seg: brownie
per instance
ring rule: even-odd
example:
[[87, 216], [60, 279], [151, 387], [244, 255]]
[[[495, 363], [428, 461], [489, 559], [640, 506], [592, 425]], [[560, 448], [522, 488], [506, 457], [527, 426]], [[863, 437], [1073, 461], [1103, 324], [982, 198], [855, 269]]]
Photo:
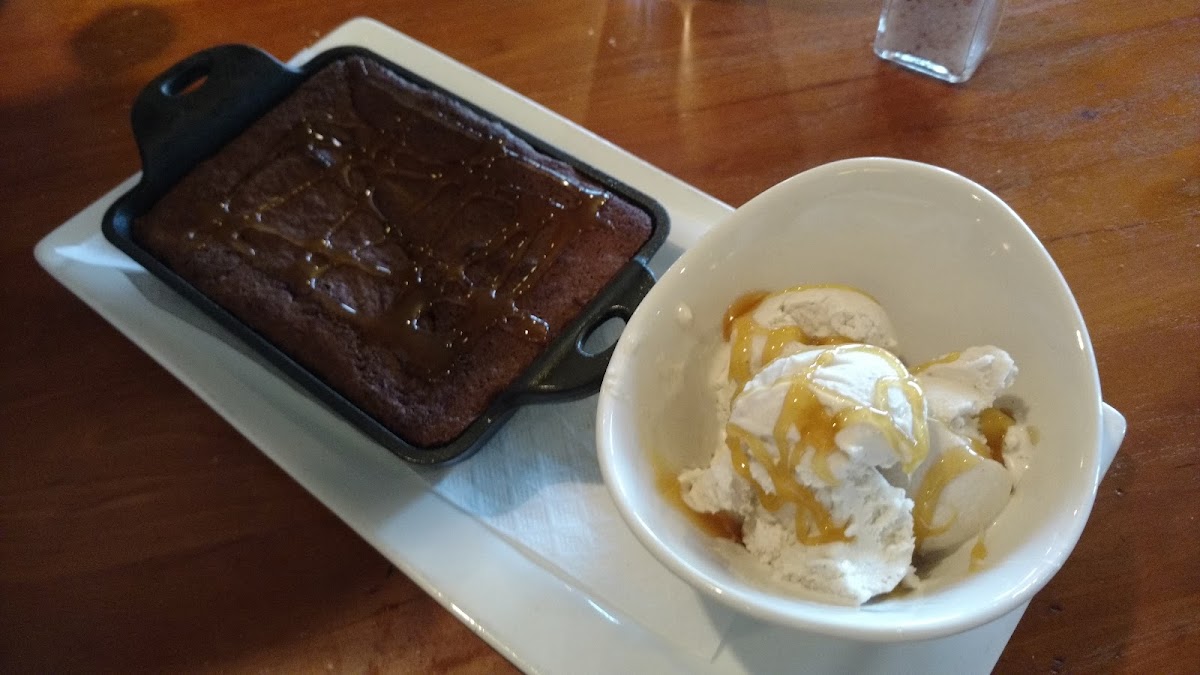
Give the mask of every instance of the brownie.
[[653, 225], [646, 212], [445, 95], [408, 80], [373, 60], [356, 57], [336, 61], [311, 76], [289, 97], [185, 177], [132, 226], [135, 240], [170, 268], [410, 444], [420, 447], [442, 446], [456, 438], [510, 386], [648, 240]]

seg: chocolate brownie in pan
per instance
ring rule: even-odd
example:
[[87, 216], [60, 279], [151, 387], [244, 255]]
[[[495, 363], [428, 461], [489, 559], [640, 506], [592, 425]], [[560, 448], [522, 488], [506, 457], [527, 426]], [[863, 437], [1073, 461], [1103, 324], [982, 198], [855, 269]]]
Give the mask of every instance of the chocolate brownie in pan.
[[373, 60], [352, 56], [326, 66], [234, 140], [189, 173], [133, 225], [133, 237], [167, 266], [409, 443], [429, 448], [455, 440], [515, 380], [637, 252], [652, 234], [651, 216], [643, 210], [449, 97], [405, 79]]

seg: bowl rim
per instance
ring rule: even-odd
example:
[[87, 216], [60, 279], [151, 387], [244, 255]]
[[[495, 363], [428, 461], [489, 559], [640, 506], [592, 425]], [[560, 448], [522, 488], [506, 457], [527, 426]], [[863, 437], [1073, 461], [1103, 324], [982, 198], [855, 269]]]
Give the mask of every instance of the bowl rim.
[[[1021, 607], [1053, 577], [1077, 544], [1094, 503], [1101, 470], [1102, 402], [1094, 351], [1078, 304], [1059, 268], [1036, 235], [1012, 208], [985, 187], [948, 169], [909, 160], [881, 157], [859, 157], [827, 163], [794, 175], [757, 195], [707, 231], [671, 265], [629, 320], [614, 353], [600, 393], [597, 407], [596, 438], [601, 475], [621, 516], [645, 548], [677, 576], [720, 603], [769, 622], [829, 635], [872, 642], [918, 641], [951, 635], [982, 625]], [[1068, 500], [1075, 508], [1069, 531], [1059, 531], [1058, 545], [1038, 559], [1036, 567], [1016, 584], [1007, 584], [1002, 596], [981, 604], [977, 609], [923, 618], [906, 615], [904, 625], [888, 625], [883, 613], [870, 611], [870, 605], [862, 607], [845, 606], [779, 594], [746, 581], [747, 588], [729, 587], [708, 577], [661, 539], [631, 504], [632, 498], [620, 476], [622, 452], [617, 448], [617, 415], [622, 406], [622, 374], [634, 351], [633, 346], [651, 314], [669, 304], [671, 283], [661, 283], [676, 269], [688, 265], [727, 230], [738, 226], [741, 215], [806, 184], [854, 171], [906, 171], [971, 191], [995, 207], [1029, 239], [1033, 255], [1057, 283], [1069, 310], [1087, 367], [1087, 390], [1080, 395], [1092, 398], [1092, 419], [1082, 434], [1091, 434], [1092, 442], [1082, 454], [1086, 490]]]

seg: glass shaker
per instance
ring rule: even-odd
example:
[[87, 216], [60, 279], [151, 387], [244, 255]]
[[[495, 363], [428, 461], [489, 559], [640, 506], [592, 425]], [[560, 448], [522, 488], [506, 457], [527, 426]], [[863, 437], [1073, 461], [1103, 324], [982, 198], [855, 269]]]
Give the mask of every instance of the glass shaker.
[[1005, 0], [884, 0], [874, 47], [875, 52], [879, 57], [924, 74], [952, 83], [964, 82], [971, 77], [991, 45], [1000, 21]]

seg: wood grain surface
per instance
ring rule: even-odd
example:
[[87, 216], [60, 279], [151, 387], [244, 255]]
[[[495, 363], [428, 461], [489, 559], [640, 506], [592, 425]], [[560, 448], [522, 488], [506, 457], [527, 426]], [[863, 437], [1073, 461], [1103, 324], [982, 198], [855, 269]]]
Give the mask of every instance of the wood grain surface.
[[0, 0], [0, 197], [5, 209], [0, 261], [0, 672], [506, 672], [513, 667], [404, 577], [166, 372], [37, 267], [31, 249], [40, 238], [139, 168], [128, 126], [131, 99], [146, 81], [188, 53], [222, 42], [247, 42], [288, 57], [352, 16], [371, 15], [488, 75], [734, 206], [793, 173], [833, 159], [884, 154], [943, 165], [985, 184], [1024, 216], [1062, 268], [1091, 329], [1106, 400], [1129, 416], [1129, 436], [1099, 491], [1090, 524], [1066, 566], [1034, 600], [997, 666], [998, 672], [1194, 672], [1200, 660], [1200, 114], [1200, 5], [1194, 0], [1011, 0], [992, 52], [969, 84], [953, 87], [899, 70], [870, 52], [879, 0], [530, 0], [526, 1], [178, 0], [132, 3], [85, 0]]

